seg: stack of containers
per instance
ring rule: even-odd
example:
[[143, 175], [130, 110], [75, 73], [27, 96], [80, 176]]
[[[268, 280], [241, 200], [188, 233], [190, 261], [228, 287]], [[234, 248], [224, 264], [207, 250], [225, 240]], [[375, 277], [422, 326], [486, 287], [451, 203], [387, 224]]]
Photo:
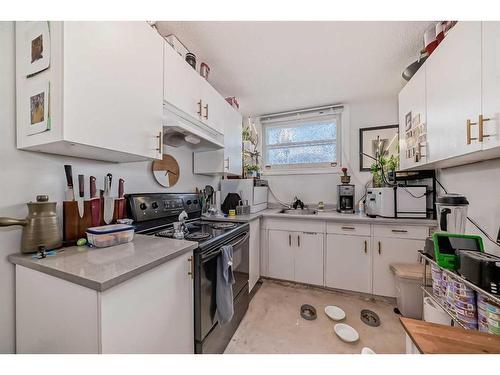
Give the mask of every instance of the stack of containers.
[[478, 318], [479, 330], [482, 332], [487, 332], [493, 334], [500, 334], [500, 305], [494, 303], [483, 297], [482, 295], [478, 294], [477, 304], [478, 310]]
[[443, 274], [446, 278], [442, 277], [446, 280], [446, 285], [445, 306], [453, 313], [454, 317], [468, 329], [478, 329], [478, 321], [475, 291], [462, 282], [454, 278], [448, 274]]

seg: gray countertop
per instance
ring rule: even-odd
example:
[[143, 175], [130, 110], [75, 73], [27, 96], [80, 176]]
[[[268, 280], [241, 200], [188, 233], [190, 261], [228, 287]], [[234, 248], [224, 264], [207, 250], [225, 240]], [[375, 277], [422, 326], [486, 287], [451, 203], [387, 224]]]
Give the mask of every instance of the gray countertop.
[[65, 248], [56, 255], [41, 259], [34, 259], [32, 255], [13, 254], [8, 257], [9, 261], [15, 264], [48, 274], [98, 291], [103, 291], [153, 268], [174, 258], [197, 248], [198, 244], [190, 241], [169, 239], [136, 234], [132, 242], [107, 248], [71, 247]]
[[282, 209], [280, 208], [268, 208], [268, 209], [248, 215], [239, 215], [232, 217], [225, 217], [205, 218], [203, 219], [214, 221], [225, 221], [248, 222], [261, 217], [268, 218], [285, 218], [307, 220], [312, 220], [335, 221], [349, 223], [387, 224], [396, 224], [433, 226], [437, 226], [437, 221], [430, 219], [381, 218], [382, 217], [372, 218], [365, 215], [353, 214], [343, 214], [339, 213], [335, 210], [331, 209], [319, 212], [314, 215], [283, 214], [278, 212]]

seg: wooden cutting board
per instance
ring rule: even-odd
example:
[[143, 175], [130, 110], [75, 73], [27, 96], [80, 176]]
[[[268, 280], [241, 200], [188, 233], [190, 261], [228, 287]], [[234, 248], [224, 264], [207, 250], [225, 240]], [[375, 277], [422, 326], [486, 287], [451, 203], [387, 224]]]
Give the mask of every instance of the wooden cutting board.
[[401, 317], [400, 321], [406, 332], [420, 352], [423, 354], [500, 354], [500, 335], [495, 335], [472, 330], [466, 330], [462, 328], [448, 326], [407, 318]]

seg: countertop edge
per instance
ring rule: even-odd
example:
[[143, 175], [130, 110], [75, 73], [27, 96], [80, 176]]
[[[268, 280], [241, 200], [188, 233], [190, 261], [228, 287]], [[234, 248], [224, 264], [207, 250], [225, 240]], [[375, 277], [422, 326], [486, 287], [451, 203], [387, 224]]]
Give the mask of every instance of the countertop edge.
[[[329, 215], [330, 211], [324, 211], [314, 215], [298, 215], [277, 213], [281, 208], [270, 208], [248, 215], [229, 217], [204, 218], [204, 220], [210, 221], [243, 222], [241, 223], [250, 222], [259, 218], [279, 218], [286, 219], [330, 221], [354, 223], [364, 223], [377, 225], [392, 224], [409, 225], [433, 227], [437, 225], [437, 220], [432, 219], [406, 218], [380, 218], [382, 217], [373, 218], [366, 216], [362, 216], [355, 214], [339, 214], [335, 211], [330, 212], [333, 215]], [[337, 215], [346, 215], [341, 217]]]
[[188, 245], [184, 248], [154, 261], [125, 273], [114, 278], [103, 282], [92, 280], [45, 266], [38, 263], [31, 262], [29, 258], [17, 256], [20, 254], [10, 254], [7, 258], [11, 263], [31, 269], [87, 288], [101, 292], [105, 291], [115, 286], [156, 267], [192, 250], [196, 249], [198, 244], [195, 243], [191, 245]]

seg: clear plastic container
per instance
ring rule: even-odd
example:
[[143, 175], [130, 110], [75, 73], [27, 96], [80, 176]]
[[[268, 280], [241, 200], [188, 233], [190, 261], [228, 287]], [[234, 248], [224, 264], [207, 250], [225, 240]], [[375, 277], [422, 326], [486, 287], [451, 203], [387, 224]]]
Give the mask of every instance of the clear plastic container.
[[110, 225], [106, 225], [97, 227], [88, 228], [86, 233], [87, 235], [88, 242], [92, 245], [100, 248], [113, 246], [129, 242], [133, 240], [134, 234], [134, 227], [130, 225], [124, 224], [114, 224]]

